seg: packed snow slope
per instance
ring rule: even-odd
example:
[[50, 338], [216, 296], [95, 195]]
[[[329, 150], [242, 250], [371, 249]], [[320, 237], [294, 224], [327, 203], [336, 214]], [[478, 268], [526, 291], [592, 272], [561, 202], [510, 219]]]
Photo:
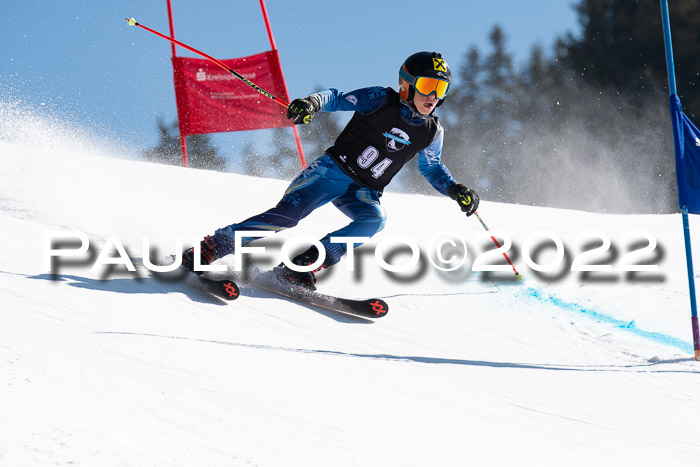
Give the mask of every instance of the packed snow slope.
[[[319, 274], [319, 290], [355, 298], [382, 297], [391, 305], [388, 316], [372, 322], [303, 306], [248, 287], [236, 302], [227, 303], [205, 294], [196, 281], [154, 274], [144, 267], [144, 237], [163, 255], [177, 251], [178, 236], [189, 246], [194, 239], [274, 205], [282, 194], [287, 182], [142, 163], [113, 156], [122, 154], [65, 125], [4, 109], [0, 134], [0, 466], [73, 465], [417, 466], [510, 465], [565, 466], [697, 466], [700, 462], [700, 364], [694, 361], [680, 215], [609, 215], [482, 202], [479, 212], [490, 228], [511, 236], [510, 255], [524, 279], [515, 282], [512, 272], [471, 272], [474, 259], [493, 246], [476, 219], [466, 219], [449, 198], [388, 194], [381, 199], [388, 213], [387, 228], [356, 252], [353, 272], [347, 260]], [[279, 262], [280, 245], [301, 235], [317, 238], [348, 221], [330, 205], [274, 239], [261, 240], [268, 253], [254, 256], [266, 268]], [[426, 259], [431, 239], [447, 231], [467, 241], [469, 256], [463, 267], [441, 273]], [[47, 268], [47, 234], [55, 232], [82, 232], [89, 240], [90, 250], [78, 258], [60, 258]], [[556, 263], [552, 240], [523, 252], [528, 239], [542, 229], [562, 241], [566, 254], [556, 272], [540, 274], [525, 262], [528, 255], [539, 264]], [[583, 233], [595, 229], [611, 239], [610, 249], [582, 263], [612, 265], [612, 272], [571, 272], [572, 262], [603, 242]], [[407, 272], [388, 274], [375, 260], [376, 247], [385, 241], [384, 257], [393, 265], [410, 264], [410, 249], [389, 247], [399, 238], [419, 244], [420, 262]], [[115, 243], [123, 244], [137, 271], [131, 273], [122, 266], [91, 268], [107, 244], [109, 256], [118, 257]], [[629, 273], [618, 270], [628, 252], [648, 246], [650, 236], [658, 242], [654, 250], [630, 259], [633, 264], [658, 265], [658, 271]], [[445, 245], [444, 256], [455, 257], [457, 250]], [[693, 219], [692, 232], [700, 232], [700, 223]]]

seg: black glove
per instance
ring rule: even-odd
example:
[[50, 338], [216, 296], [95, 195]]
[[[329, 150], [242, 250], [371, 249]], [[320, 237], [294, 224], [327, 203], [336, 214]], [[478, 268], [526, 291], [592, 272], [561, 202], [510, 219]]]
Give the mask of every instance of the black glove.
[[288, 106], [286, 115], [287, 119], [292, 119], [295, 124], [305, 124], [310, 123], [314, 116], [315, 112], [320, 109], [320, 101], [313, 95], [306, 98], [296, 98]]
[[461, 184], [457, 183], [452, 185], [448, 189], [448, 193], [451, 198], [457, 201], [462, 211], [468, 216], [472, 215], [477, 210], [479, 203], [479, 196], [475, 191]]

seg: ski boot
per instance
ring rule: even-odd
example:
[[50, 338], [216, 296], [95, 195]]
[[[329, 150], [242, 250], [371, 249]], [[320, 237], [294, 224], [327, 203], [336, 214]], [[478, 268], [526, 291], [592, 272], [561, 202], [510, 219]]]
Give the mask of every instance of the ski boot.
[[[200, 243], [201, 252], [200, 259], [201, 265], [209, 265], [226, 254], [222, 254], [222, 246], [231, 242], [227, 242], [220, 236], [215, 234], [214, 237], [206, 236]], [[186, 269], [201, 275], [204, 271], [194, 271], [194, 247], [184, 250], [181, 265]]]
[[[316, 291], [316, 280], [315, 273], [328, 266], [323, 264], [314, 270], [302, 272], [292, 270], [282, 263], [272, 270], [280, 282], [285, 283], [311, 291]], [[318, 250], [314, 245], [304, 252], [296, 256], [292, 261], [293, 264], [301, 266], [307, 266], [312, 264], [317, 261], [319, 254]]]

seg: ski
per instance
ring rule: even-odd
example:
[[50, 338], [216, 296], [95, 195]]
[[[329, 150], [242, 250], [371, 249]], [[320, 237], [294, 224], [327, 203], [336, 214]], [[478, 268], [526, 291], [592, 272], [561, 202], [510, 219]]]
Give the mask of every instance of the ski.
[[358, 300], [323, 294], [315, 291], [310, 291], [296, 287], [286, 287], [282, 285], [276, 286], [268, 284], [255, 285], [262, 289], [285, 297], [297, 302], [303, 303], [338, 312], [369, 318], [380, 318], [388, 313], [388, 305], [384, 300], [378, 299], [372, 299]]
[[272, 271], [262, 272], [253, 269], [246, 277], [237, 278], [240, 282], [253, 288], [258, 288], [284, 297], [299, 303], [306, 304], [329, 310], [361, 317], [375, 319], [385, 316], [388, 312], [388, 305], [384, 300], [377, 298], [358, 300], [329, 295], [280, 282]]
[[[228, 277], [214, 277], [210, 278], [204, 275], [196, 273], [180, 265], [173, 273], [178, 275], [185, 280], [185, 282], [217, 297], [229, 301], [235, 300], [241, 296], [240, 288], [232, 278]], [[171, 255], [166, 257], [163, 261], [159, 262], [160, 265], [168, 265], [173, 263], [175, 257]]]
[[211, 280], [204, 278], [204, 281], [208, 282], [208, 288], [216, 295], [226, 300], [231, 301], [237, 299], [240, 295], [240, 289], [238, 285], [233, 281], [229, 279], [225, 280]]
[[384, 300], [377, 298], [358, 300], [324, 294], [280, 282], [272, 271], [263, 272], [255, 268], [243, 273], [239, 273], [223, 279], [218, 276], [209, 278], [187, 270], [188, 274], [196, 276], [199, 282], [204, 286], [204, 290], [219, 298], [229, 301], [235, 300], [241, 296], [241, 291], [237, 281], [252, 288], [257, 288], [287, 298], [296, 302], [322, 308], [328, 310], [373, 319], [380, 318], [388, 313], [388, 305]]
[[209, 279], [203, 276], [199, 276], [207, 291], [218, 297], [228, 301], [235, 300], [240, 297], [240, 288], [233, 280], [229, 279], [221, 280]]

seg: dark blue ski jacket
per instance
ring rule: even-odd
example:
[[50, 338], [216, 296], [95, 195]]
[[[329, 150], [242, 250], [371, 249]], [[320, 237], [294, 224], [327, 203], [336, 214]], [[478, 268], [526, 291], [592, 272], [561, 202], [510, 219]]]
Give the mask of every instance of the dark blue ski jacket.
[[[314, 93], [319, 99], [321, 103], [320, 111], [332, 112], [341, 111], [353, 111], [362, 114], [368, 114], [379, 108], [387, 99], [389, 95], [388, 88], [378, 87], [367, 87], [348, 92], [342, 92], [335, 89], [327, 89]], [[443, 194], [448, 196], [448, 187], [456, 183], [449, 170], [441, 161], [444, 133], [443, 127], [437, 123], [437, 130], [431, 143], [424, 149], [415, 154], [420, 172], [436, 190]], [[405, 121], [417, 125], [423, 123], [424, 117], [402, 101], [401, 114]]]

